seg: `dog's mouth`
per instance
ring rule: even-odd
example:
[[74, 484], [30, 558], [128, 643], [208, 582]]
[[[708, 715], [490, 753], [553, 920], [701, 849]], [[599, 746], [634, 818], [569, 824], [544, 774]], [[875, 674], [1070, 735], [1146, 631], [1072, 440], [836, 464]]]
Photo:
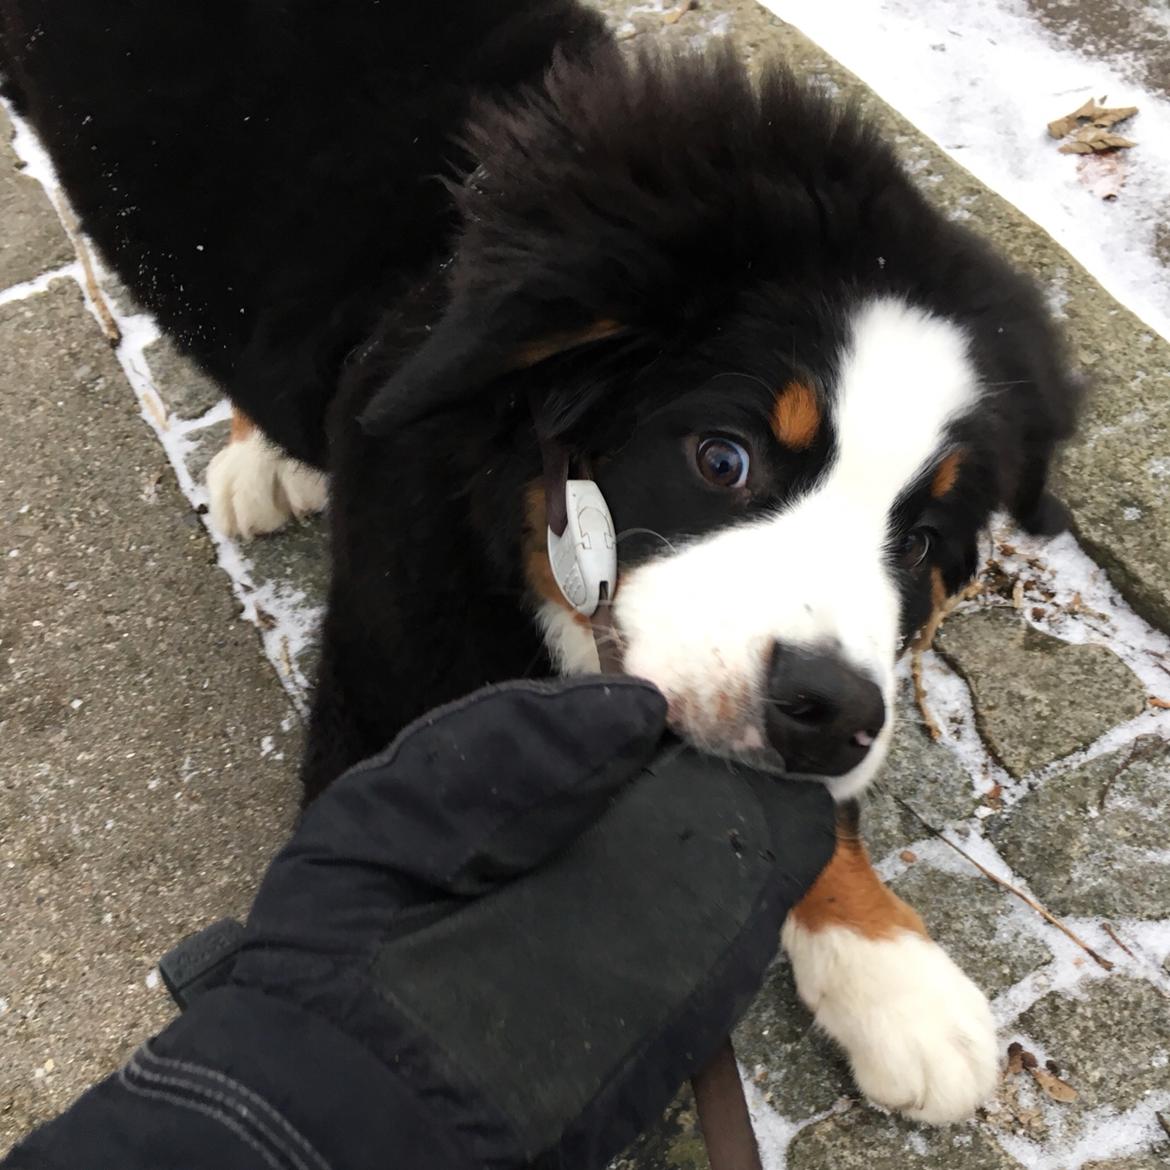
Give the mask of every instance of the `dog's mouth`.
[[760, 770], [793, 779], [824, 782], [838, 799], [845, 799], [864, 788], [883, 760], [892, 728], [881, 691], [874, 682], [846, 667], [831, 655], [773, 649], [758, 677], [750, 680], [726, 668], [716, 650], [706, 669], [695, 674], [705, 680], [718, 679], [717, 686], [702, 688], [655, 677], [653, 670], [627, 671], [628, 644], [616, 620], [612, 605], [603, 605], [591, 621], [600, 665], [604, 673], [641, 673], [662, 690], [668, 701], [668, 724], [674, 733], [703, 752], [740, 761]]

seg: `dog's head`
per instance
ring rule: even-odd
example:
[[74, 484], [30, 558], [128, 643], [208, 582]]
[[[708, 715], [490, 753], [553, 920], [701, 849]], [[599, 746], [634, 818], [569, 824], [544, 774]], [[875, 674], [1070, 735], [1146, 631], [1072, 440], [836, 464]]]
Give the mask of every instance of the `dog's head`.
[[550, 647], [567, 670], [594, 664], [590, 634], [560, 602], [543, 557], [544, 515], [528, 401], [537, 401], [538, 423], [601, 485], [619, 533], [619, 579], [612, 612], [626, 671], [652, 679], [668, 696], [675, 727], [705, 748], [828, 779], [839, 797], [859, 791], [878, 768], [891, 734], [896, 657], [934, 610], [975, 572], [977, 536], [997, 505], [1028, 510], [1044, 480], [1030, 475], [1070, 426], [1074, 399], [1057, 344], [1035, 291], [976, 240], [930, 210], [869, 127], [779, 72], [753, 87], [731, 55], [629, 63], [605, 50], [585, 63], [557, 65], [541, 92], [481, 113], [469, 140], [480, 165], [457, 193], [463, 220], [448, 310], [426, 343], [371, 403], [366, 422], [375, 429], [488, 394], [520, 445], [509, 457], [527, 483], [499, 466], [488, 470], [527, 504], [526, 566]]

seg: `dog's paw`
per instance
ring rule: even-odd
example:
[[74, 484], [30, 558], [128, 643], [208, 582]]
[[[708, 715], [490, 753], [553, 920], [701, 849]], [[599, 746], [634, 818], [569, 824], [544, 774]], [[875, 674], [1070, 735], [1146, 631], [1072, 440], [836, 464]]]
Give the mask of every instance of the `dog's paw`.
[[789, 919], [783, 939], [793, 965], [798, 993], [822, 1027], [845, 1050], [858, 1087], [870, 1101], [920, 1121], [939, 1125], [967, 1118], [992, 1095], [998, 1078], [998, 1049], [994, 1022], [985, 996], [934, 941], [907, 930], [886, 939], [870, 939], [847, 927], [836, 926], [813, 932]]
[[326, 502], [326, 479], [321, 472], [283, 455], [256, 430], [244, 438], [231, 442], [215, 455], [206, 471], [212, 524], [220, 533], [245, 539], [278, 530], [294, 516], [298, 518], [322, 510]]

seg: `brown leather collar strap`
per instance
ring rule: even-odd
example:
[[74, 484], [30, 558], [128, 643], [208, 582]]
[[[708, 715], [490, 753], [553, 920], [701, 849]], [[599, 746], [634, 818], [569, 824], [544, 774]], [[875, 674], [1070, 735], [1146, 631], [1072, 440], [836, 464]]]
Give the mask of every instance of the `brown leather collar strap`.
[[566, 486], [569, 475], [569, 457], [567, 448], [549, 436], [542, 424], [540, 406], [536, 392], [531, 390], [527, 397], [542, 461], [542, 477], [545, 501], [546, 523], [556, 537], [563, 535], [567, 526]]

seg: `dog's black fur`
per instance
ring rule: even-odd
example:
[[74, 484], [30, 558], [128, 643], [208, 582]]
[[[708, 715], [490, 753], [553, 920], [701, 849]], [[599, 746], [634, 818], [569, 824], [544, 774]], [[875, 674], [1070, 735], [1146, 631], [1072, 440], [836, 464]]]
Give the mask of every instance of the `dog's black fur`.
[[[729, 52], [676, 61], [624, 60], [594, 14], [570, 0], [345, 4], [243, 0], [189, 6], [85, 0], [0, 0], [0, 63], [11, 97], [42, 134], [85, 227], [119, 275], [273, 440], [331, 473], [332, 587], [305, 774], [309, 796], [423, 710], [488, 681], [551, 669], [525, 593], [526, 490], [541, 472], [530, 402], [543, 428], [593, 467], [620, 527], [695, 536], [782, 501], [820, 471], [817, 447], [798, 455], [771, 449], [747, 495], [721, 496], [681, 470], [677, 440], [739, 419], [749, 432], [768, 414], [767, 387], [828, 380], [850, 305], [867, 296], [895, 293], [965, 325], [989, 399], [964, 433], [959, 489], [941, 506], [911, 492], [896, 525], [909, 529], [933, 508], [931, 563], [953, 591], [975, 570], [975, 534], [1001, 502], [1033, 530], [1053, 529], [1060, 515], [1043, 489], [1054, 444], [1070, 432], [1077, 394], [1037, 292], [972, 235], [930, 209], [871, 129], [777, 70], [754, 89]], [[907, 633], [929, 608], [929, 573], [906, 569]], [[623, 542], [623, 564], [651, 554], [644, 541]], [[613, 334], [595, 339], [598, 320], [615, 322]]]

